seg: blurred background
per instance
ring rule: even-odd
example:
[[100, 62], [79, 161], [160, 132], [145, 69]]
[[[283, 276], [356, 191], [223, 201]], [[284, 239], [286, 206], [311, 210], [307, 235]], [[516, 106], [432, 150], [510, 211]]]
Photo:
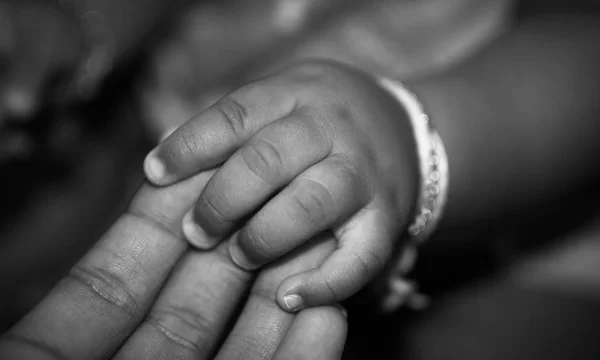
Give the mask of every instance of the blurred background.
[[[146, 152], [165, 135], [239, 85], [274, 70], [292, 59], [324, 57], [346, 62], [366, 70], [405, 79], [429, 75], [461, 62], [523, 19], [547, 12], [600, 12], [600, 2], [591, 0], [551, 1], [467, 0], [386, 0], [377, 1], [323, 0], [92, 0], [84, 1], [25, 0], [0, 2], [0, 294], [0, 329], [4, 331], [30, 309], [98, 238], [122, 210], [143, 179], [141, 163]], [[584, 205], [550, 201], [536, 205], [536, 211], [498, 222], [499, 226], [474, 226], [429, 242], [415, 272], [424, 290], [433, 297], [432, 307], [422, 312], [403, 311], [389, 318], [376, 314], [368, 292], [348, 300], [350, 331], [345, 357], [358, 360], [366, 357], [414, 359], [600, 359], [600, 219], [597, 204], [598, 188], [581, 189], [581, 198], [589, 199]], [[380, 40], [393, 37], [395, 46]]]

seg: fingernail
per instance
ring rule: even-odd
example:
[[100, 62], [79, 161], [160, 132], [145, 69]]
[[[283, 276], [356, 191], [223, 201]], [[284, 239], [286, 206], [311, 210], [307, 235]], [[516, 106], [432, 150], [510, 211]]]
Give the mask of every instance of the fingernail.
[[245, 270], [254, 270], [258, 267], [250, 262], [244, 254], [237, 243], [237, 241], [232, 239], [230, 243], [229, 250], [229, 254], [232, 261], [239, 267]]
[[344, 317], [345, 318], [347, 319], [348, 317], [348, 313], [345, 307], [341, 305], [338, 305], [336, 306], [341, 313]]
[[144, 170], [147, 177], [152, 183], [156, 184], [160, 184], [161, 180], [165, 177], [166, 172], [166, 168], [164, 164], [161, 160], [157, 158], [153, 150], [146, 158], [144, 164]]
[[212, 248], [217, 244], [219, 239], [214, 237], [209, 236], [193, 219], [193, 209], [186, 213], [182, 221], [182, 228], [184, 235], [189, 243], [194, 246], [201, 249], [208, 249]]
[[283, 301], [288, 311], [295, 312], [303, 308], [304, 306], [303, 299], [299, 295], [293, 294], [291, 295], [286, 295], [283, 297]]

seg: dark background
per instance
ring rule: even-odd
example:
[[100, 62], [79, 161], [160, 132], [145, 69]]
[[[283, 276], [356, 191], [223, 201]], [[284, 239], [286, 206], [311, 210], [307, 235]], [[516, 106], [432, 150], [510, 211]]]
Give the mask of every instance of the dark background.
[[[366, 292], [348, 301], [350, 331], [346, 355], [347, 359], [382, 358], [423, 359], [600, 359], [600, 225], [598, 188], [580, 189], [573, 202], [551, 200], [524, 210], [517, 220], [507, 219], [497, 226], [474, 227], [469, 231], [448, 235], [449, 239], [434, 239], [424, 251], [415, 275], [420, 281], [423, 290], [433, 297], [432, 307], [422, 312], [402, 311], [392, 316], [383, 316], [375, 312], [374, 300]], [[37, 147], [31, 156], [0, 163], [0, 279], [0, 330], [4, 330], [39, 300], [51, 285], [59, 279], [75, 260], [87, 250], [122, 210], [142, 179], [141, 162], [152, 143], [135, 97], [135, 80], [143, 69], [146, 50], [143, 45], [138, 54], [108, 80], [100, 97], [92, 102], [56, 111], [52, 108], [42, 109], [37, 119], [26, 125], [36, 140]], [[600, 1], [554, 1], [532, 0], [520, 2], [516, 12], [517, 20], [545, 12], [600, 12]]]

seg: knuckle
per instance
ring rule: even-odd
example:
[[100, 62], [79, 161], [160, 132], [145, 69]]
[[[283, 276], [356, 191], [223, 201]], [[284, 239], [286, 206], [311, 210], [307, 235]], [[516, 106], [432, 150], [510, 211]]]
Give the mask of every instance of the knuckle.
[[181, 346], [193, 350], [197, 353], [202, 353], [203, 346], [202, 341], [209, 334], [214, 330], [215, 320], [205, 313], [196, 311], [186, 307], [174, 307], [167, 309], [158, 309], [148, 316], [146, 323], [160, 332], [167, 338]]
[[[216, 257], [203, 259], [203, 268], [208, 279], [214, 279], [188, 289], [184, 297], [180, 296], [175, 301], [167, 301], [155, 306], [148, 316], [145, 323], [149, 326], [154, 328], [169, 340], [178, 345], [192, 350], [198, 358], [205, 358], [212, 350], [215, 329], [219, 328], [223, 322], [222, 314], [235, 310], [243, 296], [239, 291], [245, 287], [249, 279], [248, 274], [240, 270], [230, 262], [229, 258], [221, 252], [216, 252]], [[223, 294], [234, 294], [223, 303]], [[197, 259], [188, 258], [188, 261], [196, 261]]]
[[335, 123], [331, 118], [327, 116], [327, 112], [324, 108], [310, 107], [306, 106], [297, 110], [296, 114], [302, 117], [303, 121], [300, 125], [300, 131], [305, 132], [307, 145], [321, 150], [320, 152], [323, 157], [330, 154], [333, 150], [334, 142], [337, 136]]
[[32, 337], [17, 331], [11, 329], [3, 334], [0, 340], [0, 357], [3, 359], [21, 359], [21, 357], [16, 357], [15, 354], [20, 352], [29, 353], [31, 357], [34, 352], [37, 356], [36, 359], [61, 360], [66, 360], [71, 359], [66, 353], [55, 344], [51, 344], [41, 339]]
[[243, 249], [248, 257], [254, 261], [262, 263], [268, 260], [276, 254], [276, 249], [261, 235], [251, 226], [245, 231], [245, 236], [240, 240], [244, 240], [241, 243]]
[[194, 131], [185, 131], [187, 132], [182, 132], [181, 136], [177, 137], [174, 146], [170, 152], [170, 157], [174, 160], [184, 159], [190, 156], [194, 156], [196, 154], [202, 153], [205, 148], [205, 141], [201, 135]]
[[241, 151], [241, 155], [243, 160], [251, 172], [266, 182], [270, 183], [281, 174], [283, 167], [283, 161], [281, 153], [276, 146], [265, 140], [261, 139], [248, 143]]
[[364, 175], [367, 172], [363, 163], [359, 165], [346, 155], [339, 154], [332, 157], [332, 161], [338, 167], [338, 177], [352, 189], [355, 194], [359, 194], [358, 198], [365, 194], [369, 194], [371, 191], [369, 184], [368, 177]]
[[256, 285], [252, 288], [249, 295], [267, 304], [276, 304], [276, 290], [275, 290], [267, 284], [263, 284], [259, 283], [264, 279], [258, 279]]
[[216, 106], [216, 110], [221, 114], [223, 119], [232, 132], [234, 134], [239, 138], [243, 138], [244, 134], [248, 133], [248, 115], [249, 113], [247, 109], [242, 103], [230, 96], [227, 96], [219, 101]]
[[204, 225], [214, 229], [218, 229], [229, 226], [233, 222], [233, 217], [232, 213], [226, 205], [225, 200], [221, 197], [217, 191], [203, 191], [200, 195], [196, 207], [196, 216], [202, 219], [206, 220]]
[[323, 285], [323, 287], [326, 291], [324, 295], [324, 299], [326, 303], [331, 303], [336, 301], [339, 300], [338, 292], [336, 288], [334, 281], [336, 281], [330, 277], [324, 276], [319, 276], [320, 280], [319, 282]]
[[339, 98], [336, 96], [332, 96], [332, 90], [336, 91], [342, 87], [342, 84], [348, 84], [347, 73], [342, 65], [326, 60], [317, 60], [298, 64], [291, 68], [288, 76], [298, 83], [303, 85], [310, 84], [314, 85], [310, 90], [316, 94], [310, 98], [317, 99], [324, 97], [330, 100]]
[[129, 209], [126, 210], [123, 216], [132, 218], [133, 220], [151, 228], [154, 233], [162, 233], [166, 236], [176, 239], [180, 238], [180, 233], [178, 230], [179, 223], [174, 222], [170, 217], [165, 214], [158, 211], [143, 207], [138, 204], [132, 204]]
[[358, 177], [359, 171], [357, 166], [353, 160], [347, 155], [339, 154], [331, 157], [332, 162], [338, 166], [341, 172], [345, 177], [354, 178]]
[[141, 307], [132, 285], [126, 281], [122, 275], [114, 271], [93, 267], [89, 267], [77, 264], [73, 267], [67, 276], [67, 280], [73, 281], [81, 285], [93, 294], [95, 298], [101, 298], [115, 308], [131, 316], [136, 319], [140, 318]]
[[315, 225], [326, 223], [330, 217], [331, 211], [333, 209], [334, 199], [331, 190], [323, 184], [314, 180], [304, 180], [302, 184], [297, 187], [291, 194], [291, 198], [293, 202], [295, 210], [299, 211], [301, 215]]

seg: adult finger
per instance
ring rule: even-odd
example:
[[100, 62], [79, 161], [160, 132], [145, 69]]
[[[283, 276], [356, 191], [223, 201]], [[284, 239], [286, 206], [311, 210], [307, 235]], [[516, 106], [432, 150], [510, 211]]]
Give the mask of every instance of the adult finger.
[[[331, 150], [332, 142], [327, 130], [310, 116], [295, 111], [293, 114], [265, 127], [254, 136], [221, 167], [208, 183], [202, 192], [196, 205], [184, 219], [183, 228], [185, 236], [195, 245], [202, 248], [212, 247], [235, 227], [236, 223], [247, 216], [303, 171], [327, 156]], [[197, 241], [210, 239], [209, 243]]]
[[143, 322], [120, 350], [116, 357], [118, 359], [138, 359], [142, 358], [161, 359], [208, 359], [216, 352], [217, 346], [222, 339], [232, 316], [247, 293], [253, 276], [234, 265], [228, 258], [226, 246], [224, 245], [210, 252], [189, 251], [180, 262]]
[[347, 322], [344, 310], [334, 306], [325, 306], [306, 309], [298, 313], [276, 353], [274, 359], [287, 360], [291, 359], [300, 360], [311, 360], [315, 359], [324, 360], [337, 360], [341, 359], [345, 343], [347, 331]]
[[53, 358], [96, 359], [105, 358], [113, 354], [140, 322], [169, 273], [187, 246], [180, 233], [180, 219], [211, 174], [201, 174], [173, 187], [160, 189], [147, 185], [142, 186], [126, 213], [120, 217], [97, 244], [79, 261], [65, 278], [59, 282], [44, 300], [21, 321], [0, 339], [0, 357], [10, 359], [19, 351], [28, 355], [20, 358]]
[[281, 307], [289, 311], [297, 311], [303, 308], [336, 303], [346, 299], [360, 290], [382, 269], [389, 259], [394, 241], [402, 225], [398, 220], [387, 212], [380, 209], [367, 207], [354, 216], [349, 222], [336, 232], [336, 236], [339, 240], [339, 247], [319, 268], [302, 273], [298, 273], [284, 280], [278, 290], [277, 300]]
[[245, 86], [226, 96], [208, 109], [184, 124], [148, 154], [144, 164], [145, 174], [151, 182], [158, 185], [167, 185], [201, 171], [212, 167], [224, 161], [252, 136], [265, 125], [290, 114], [296, 106], [295, 99], [286, 91], [282, 91], [281, 85], [268, 80], [263, 80]]
[[324, 260], [335, 249], [335, 241], [332, 236], [319, 238], [270, 267], [264, 269], [253, 286], [244, 308], [233, 329], [220, 349], [216, 359], [245, 359], [250, 360], [257, 359], [270, 359], [275, 353], [283, 340], [288, 329], [293, 323], [294, 315], [283, 311], [277, 304], [275, 297], [277, 287], [284, 278], [296, 273], [306, 271], [319, 266]]
[[[364, 176], [358, 173], [348, 160], [341, 156], [334, 155], [313, 166], [300, 175], [287, 187], [272, 199], [241, 229], [238, 241], [231, 242], [230, 254], [234, 262], [244, 269], [253, 269], [263, 265], [286, 253], [317, 234], [342, 222], [366, 204], [369, 197], [369, 190]], [[271, 224], [277, 224], [276, 228]]]

